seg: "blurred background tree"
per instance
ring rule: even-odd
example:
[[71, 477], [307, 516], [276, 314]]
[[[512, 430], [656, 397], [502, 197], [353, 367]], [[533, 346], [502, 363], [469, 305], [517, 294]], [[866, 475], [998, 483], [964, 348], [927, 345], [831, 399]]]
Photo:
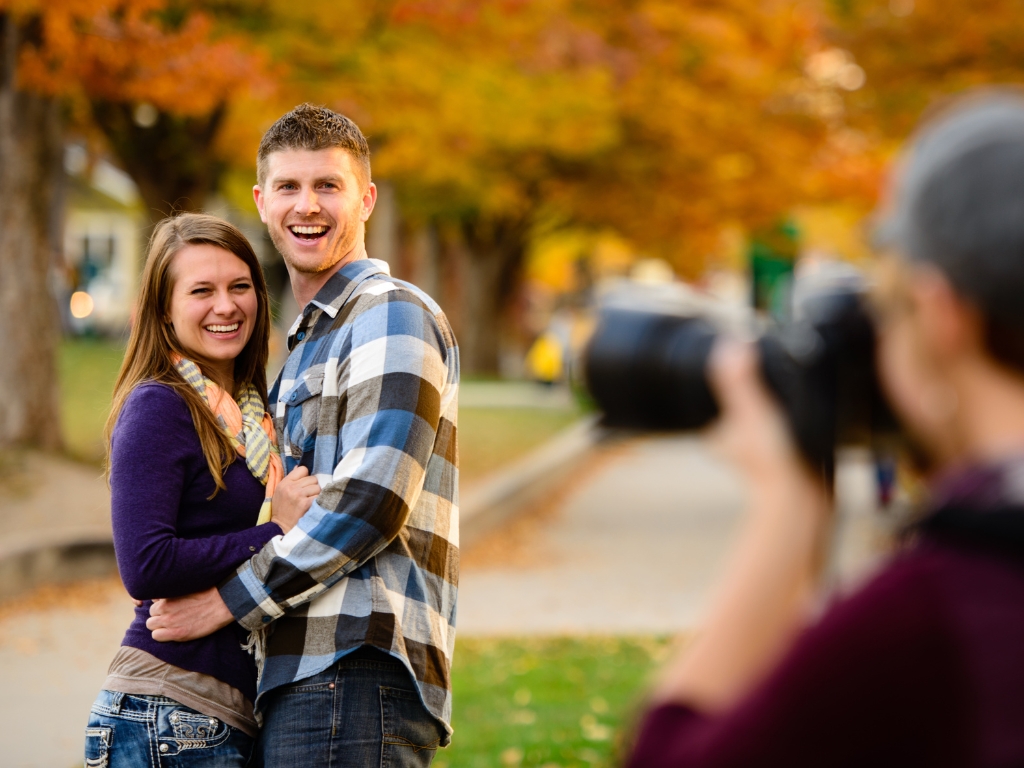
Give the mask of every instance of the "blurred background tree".
[[968, 7], [949, 0], [397, 0], [387, 2], [244, 0], [0, 0], [0, 344], [8, 357], [0, 372], [0, 439], [58, 445], [52, 357], [56, 328], [46, 278], [62, 248], [61, 159], [69, 129], [132, 176], [151, 222], [175, 210], [204, 208], [215, 191], [250, 212], [255, 146], [273, 119], [302, 100], [325, 104], [351, 116], [370, 137], [380, 198], [370, 229], [369, 251], [439, 298], [456, 325], [468, 372], [494, 373], [514, 319], [526, 256], [533, 244], [555, 232], [609, 233], [632, 252], [666, 260], [683, 277], [696, 278], [723, 259], [727, 241], [772, 231], [801, 206], [839, 203], [861, 213], [873, 204], [884, 163], [927, 103], [979, 83], [1010, 82], [1020, 76], [1024, 47], [1014, 32], [1016, 0], [982, 0]]
[[[291, 66], [289, 95], [325, 102], [352, 115], [372, 138], [375, 176], [389, 187], [372, 222], [371, 254], [402, 263], [420, 283], [444, 283], [439, 273], [458, 272], [462, 279], [445, 301], [456, 323], [467, 371], [494, 372], [528, 243], [538, 230], [570, 226], [613, 229], [652, 254], [669, 259], [684, 275], [697, 275], [726, 227], [768, 226], [813, 192], [812, 175], [831, 126], [797, 97], [820, 87], [804, 74], [805, 59], [823, 45], [814, 6], [788, 0], [707, 3], [652, 1], [591, 4], [529, 0], [424, 2], [411, 0], [369, 10], [354, 6], [327, 15], [315, 6], [300, 9], [265, 6], [282, 19], [267, 26], [272, 48]], [[324, 35], [340, 41], [333, 46], [310, 46], [311, 37]]]
[[1024, 67], [1024, 37], [1020, 32], [1022, 5], [1016, 0], [977, 0], [968, 4], [949, 0], [830, 0], [831, 36], [835, 44], [851, 52], [866, 74], [866, 86], [846, 98], [850, 119], [860, 129], [896, 143], [907, 135], [928, 108], [950, 95], [981, 85], [1020, 84]]
[[201, 209], [209, 193], [218, 187], [223, 166], [215, 150], [215, 140], [231, 97], [263, 84], [262, 64], [238, 39], [217, 34], [213, 20], [194, 4], [176, 4], [159, 0], [67, 0], [55, 3], [0, 1], [0, 286], [0, 341], [7, 363], [0, 374], [0, 400], [4, 402], [0, 438], [8, 444], [27, 443], [49, 448], [60, 446], [55, 367], [57, 316], [50, 298], [49, 277], [63, 250], [63, 158], [67, 127], [98, 135], [135, 182], [152, 222], [173, 211]]

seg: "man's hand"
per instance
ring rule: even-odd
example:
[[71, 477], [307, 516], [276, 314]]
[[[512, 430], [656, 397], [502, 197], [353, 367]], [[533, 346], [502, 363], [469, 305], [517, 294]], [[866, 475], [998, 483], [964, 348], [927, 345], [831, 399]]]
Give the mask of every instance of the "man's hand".
[[235, 620], [215, 587], [205, 591], [177, 598], [155, 600], [150, 610], [150, 617], [145, 624], [152, 633], [153, 639], [162, 642], [176, 641], [181, 642], [206, 637]]

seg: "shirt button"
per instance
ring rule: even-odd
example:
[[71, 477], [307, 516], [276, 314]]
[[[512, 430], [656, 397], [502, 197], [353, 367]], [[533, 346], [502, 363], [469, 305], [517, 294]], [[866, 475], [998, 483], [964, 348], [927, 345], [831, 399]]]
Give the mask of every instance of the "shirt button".
[[271, 617], [267, 616], [263, 616], [265, 617], [262, 617], [262, 622], [265, 623], [265, 624], [270, 622], [271, 621]]
[[159, 749], [160, 753], [164, 753], [168, 752], [169, 748], [167, 744], [160, 744]]
[[251, 552], [255, 552], [256, 550], [257, 549], [253, 546], [249, 546], [249, 551]]
[[304, 339], [305, 337], [305, 332], [301, 331], [296, 334], [296, 339], [300, 341]]

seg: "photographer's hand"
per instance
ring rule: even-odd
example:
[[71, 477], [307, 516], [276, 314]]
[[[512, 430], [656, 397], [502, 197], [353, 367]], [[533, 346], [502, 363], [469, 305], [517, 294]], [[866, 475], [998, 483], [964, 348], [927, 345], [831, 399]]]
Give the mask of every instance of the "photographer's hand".
[[801, 461], [780, 408], [761, 381], [754, 347], [725, 340], [717, 345], [711, 360], [712, 381], [723, 415], [716, 429], [716, 444], [747, 478], [749, 499], [746, 522], [702, 631], [681, 656], [671, 663], [653, 695], [657, 703], [677, 701], [708, 711], [722, 710], [736, 702], [775, 663], [803, 622], [819, 541], [830, 503], [824, 486]]

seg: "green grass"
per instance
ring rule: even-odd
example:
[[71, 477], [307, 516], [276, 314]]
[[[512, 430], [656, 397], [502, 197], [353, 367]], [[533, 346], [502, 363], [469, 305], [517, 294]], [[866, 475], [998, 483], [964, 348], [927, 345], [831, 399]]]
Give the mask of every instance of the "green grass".
[[58, 359], [61, 393], [61, 414], [64, 437], [68, 453], [78, 459], [94, 463], [100, 462], [104, 456], [103, 430], [109, 412], [113, 387], [125, 349], [122, 344], [105, 340], [83, 338], [63, 340], [60, 346]]
[[[92, 339], [68, 339], [61, 343], [59, 361], [64, 435], [68, 453], [76, 458], [93, 463], [101, 462], [103, 455], [103, 430], [110, 406], [110, 397], [123, 354], [123, 345], [111, 341]], [[459, 425], [461, 477], [471, 481], [521, 456], [579, 418], [580, 410], [465, 408], [460, 410]]]
[[668, 652], [668, 640], [649, 638], [558, 638], [550, 639], [458, 639], [453, 670], [454, 734], [452, 746], [437, 755], [434, 768], [500, 768], [507, 765], [535, 768], [614, 766], [622, 749], [622, 740], [634, 721], [649, 674]]
[[458, 425], [461, 479], [470, 481], [488, 473], [521, 456], [548, 439], [580, 418], [580, 411], [573, 410], [492, 408], [460, 408]]

